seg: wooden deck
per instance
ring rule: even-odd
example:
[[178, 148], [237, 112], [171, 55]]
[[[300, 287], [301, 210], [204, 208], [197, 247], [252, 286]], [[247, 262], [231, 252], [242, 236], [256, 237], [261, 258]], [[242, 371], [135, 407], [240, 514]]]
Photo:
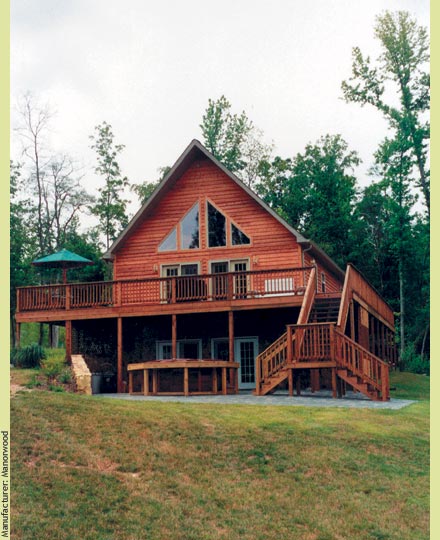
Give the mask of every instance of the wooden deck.
[[[144, 395], [200, 395], [238, 393], [238, 363], [218, 360], [171, 359], [128, 364], [127, 370], [129, 375], [129, 393], [133, 395], [139, 394]], [[140, 390], [136, 391], [134, 377], [137, 372], [141, 374]], [[169, 386], [170, 380], [163, 380], [163, 374], [172, 369], [172, 387]], [[181, 390], [175, 390], [176, 386], [181, 386]], [[190, 385], [192, 377], [193, 389]], [[205, 387], [208, 381], [209, 388]]]
[[62, 284], [17, 288], [17, 307], [16, 322], [46, 322], [151, 315], [239, 310], [301, 305], [311, 270], [310, 266], [277, 270], [267, 270], [164, 278], [152, 278], [103, 282]]

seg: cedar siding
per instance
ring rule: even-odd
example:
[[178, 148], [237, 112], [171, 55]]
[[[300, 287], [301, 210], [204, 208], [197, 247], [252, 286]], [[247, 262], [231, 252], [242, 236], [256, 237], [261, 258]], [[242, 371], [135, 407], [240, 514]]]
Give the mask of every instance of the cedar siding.
[[[128, 279], [158, 276], [161, 265], [195, 262], [200, 264], [199, 273], [204, 274], [210, 273], [209, 261], [249, 259], [248, 270], [260, 270], [278, 268], [302, 267], [300, 248], [293, 234], [289, 231], [211, 161], [205, 160], [196, 160], [189, 168], [163, 196], [150, 212], [127, 237], [116, 253], [114, 259], [114, 279]], [[206, 205], [207, 199], [223, 213], [251, 239], [251, 245], [231, 246], [228, 233], [228, 245], [224, 247], [207, 248]], [[200, 248], [165, 252], [158, 252], [158, 246], [198, 200], [200, 205]]]

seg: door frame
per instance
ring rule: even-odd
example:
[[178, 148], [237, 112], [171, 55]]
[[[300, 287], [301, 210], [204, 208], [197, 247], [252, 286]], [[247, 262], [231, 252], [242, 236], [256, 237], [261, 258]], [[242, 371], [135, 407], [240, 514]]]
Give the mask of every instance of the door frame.
[[[259, 353], [259, 343], [258, 336], [247, 336], [243, 337], [236, 337], [234, 340], [234, 356], [235, 362], [239, 362], [238, 375], [238, 383], [239, 389], [254, 389], [256, 386], [256, 376], [255, 372], [256, 364], [256, 358]], [[242, 365], [240, 351], [240, 342], [252, 342], [254, 345], [254, 381], [249, 383], [241, 383], [242, 369]]]

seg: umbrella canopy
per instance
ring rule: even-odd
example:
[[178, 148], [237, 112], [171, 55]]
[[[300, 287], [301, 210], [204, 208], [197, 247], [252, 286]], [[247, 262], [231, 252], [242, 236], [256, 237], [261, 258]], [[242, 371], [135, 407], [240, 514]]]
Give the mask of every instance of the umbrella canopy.
[[92, 261], [65, 249], [63, 249], [56, 253], [37, 259], [32, 262], [32, 265], [50, 268], [61, 268], [63, 271], [63, 282], [66, 283], [67, 279], [67, 268], [76, 268], [93, 264]]

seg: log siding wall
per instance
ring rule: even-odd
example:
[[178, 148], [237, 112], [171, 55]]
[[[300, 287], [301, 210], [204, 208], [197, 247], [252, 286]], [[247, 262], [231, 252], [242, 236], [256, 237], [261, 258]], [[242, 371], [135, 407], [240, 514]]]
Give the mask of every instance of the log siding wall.
[[[129, 236], [116, 254], [114, 264], [114, 279], [124, 279], [160, 276], [160, 266], [171, 264], [200, 263], [199, 270], [202, 274], [210, 273], [210, 261], [249, 259], [249, 270], [296, 267], [302, 266], [300, 248], [293, 235], [249, 196], [214, 164], [207, 160], [195, 161], [191, 166], [164, 195], [158, 204]], [[207, 198], [251, 239], [251, 245], [233, 246], [219, 247], [207, 248], [206, 204]], [[200, 249], [158, 252], [158, 246], [162, 241], [192, 207], [199, 200]]]

